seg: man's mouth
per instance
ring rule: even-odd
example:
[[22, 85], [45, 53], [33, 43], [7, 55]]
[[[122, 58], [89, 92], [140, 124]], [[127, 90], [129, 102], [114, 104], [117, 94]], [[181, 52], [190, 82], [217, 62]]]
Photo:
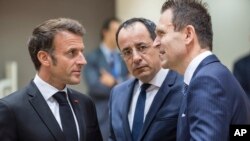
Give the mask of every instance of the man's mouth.
[[166, 53], [164, 50], [160, 50], [159, 53], [162, 55]]
[[135, 70], [139, 70], [145, 68], [147, 66], [138, 66], [133, 69]]
[[81, 71], [80, 70], [76, 70], [72, 72], [75, 74], [81, 74]]

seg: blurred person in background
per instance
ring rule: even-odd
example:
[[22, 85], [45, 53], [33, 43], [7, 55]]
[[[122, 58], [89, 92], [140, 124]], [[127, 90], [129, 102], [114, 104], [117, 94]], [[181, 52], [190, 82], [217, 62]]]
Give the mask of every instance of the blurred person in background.
[[[248, 53], [248, 54], [244, 56], [235, 62], [233, 68], [233, 73], [243, 88], [247, 95], [250, 101], [250, 53]], [[250, 40], [250, 35], [249, 37], [249, 42]]]
[[106, 19], [103, 24], [101, 30], [101, 42], [98, 48], [93, 51], [86, 56], [87, 64], [84, 70], [84, 78], [88, 88], [88, 93], [92, 98], [96, 106], [98, 119], [101, 131], [103, 136], [103, 141], [107, 141], [109, 133], [109, 128], [108, 124], [109, 120], [108, 109], [109, 111], [108, 105], [110, 94], [111, 89], [117, 84], [127, 79], [129, 75], [126, 67], [124, 62], [121, 57], [117, 48], [115, 38], [115, 34], [121, 22], [116, 18], [112, 18]]

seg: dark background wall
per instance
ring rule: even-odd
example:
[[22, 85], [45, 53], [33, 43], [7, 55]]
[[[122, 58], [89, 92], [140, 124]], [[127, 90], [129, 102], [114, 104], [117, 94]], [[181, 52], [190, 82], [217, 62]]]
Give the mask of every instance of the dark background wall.
[[[22, 88], [33, 78], [35, 74], [35, 70], [32, 63], [28, 52], [27, 45], [27, 41], [34, 27], [44, 21], [51, 18], [66, 17], [75, 19], [79, 21], [83, 24], [86, 29], [87, 33], [84, 38], [86, 48], [85, 52], [87, 53], [95, 48], [99, 43], [99, 31], [102, 23], [105, 18], [115, 15], [115, 0], [110, 0], [106, 1], [102, 0], [0, 0], [0, 79], [4, 78], [5, 64], [6, 61], [17, 61], [18, 65], [18, 88]], [[86, 89], [83, 81], [78, 85], [73, 87], [86, 93]]]

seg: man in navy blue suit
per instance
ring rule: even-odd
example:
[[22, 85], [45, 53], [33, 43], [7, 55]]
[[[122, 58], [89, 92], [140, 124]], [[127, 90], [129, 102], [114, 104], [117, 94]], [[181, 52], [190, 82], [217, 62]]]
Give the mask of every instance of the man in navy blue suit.
[[[155, 36], [155, 25], [152, 21], [142, 18], [133, 18], [124, 22], [119, 28], [116, 35], [117, 44], [129, 71], [135, 78], [132, 78], [116, 86], [112, 90], [110, 100], [110, 141], [176, 141], [176, 130], [180, 104], [182, 99], [182, 77], [172, 70], [162, 69], [158, 50], [152, 47]], [[148, 86], [148, 88], [144, 90], [144, 86]]]
[[160, 57], [164, 60], [162, 64], [163, 67], [168, 67], [178, 72], [184, 76], [185, 87], [184, 92], [184, 97], [179, 116], [177, 130], [177, 141], [183, 141], [191, 140], [200, 141], [224, 141], [229, 140], [229, 128], [231, 124], [250, 124], [250, 106], [246, 94], [230, 71], [224, 66], [212, 52], [212, 45], [213, 35], [211, 18], [205, 6], [201, 1], [193, 0], [186, 1], [180, 0], [168, 0], [162, 6], [160, 19], [156, 29], [157, 36], [153, 45], [160, 50]]
[[104, 141], [108, 141], [109, 130], [109, 126], [108, 106], [110, 94], [111, 89], [118, 83], [123, 81], [127, 79], [129, 75], [125, 64], [120, 55], [116, 45], [115, 36], [117, 30], [121, 22], [116, 18], [112, 17], [105, 20], [102, 26], [101, 31], [101, 37], [102, 41], [97, 49], [86, 55], [87, 64], [84, 70], [84, 77], [88, 88], [88, 92], [91, 97], [95, 103], [97, 112], [98, 120]]

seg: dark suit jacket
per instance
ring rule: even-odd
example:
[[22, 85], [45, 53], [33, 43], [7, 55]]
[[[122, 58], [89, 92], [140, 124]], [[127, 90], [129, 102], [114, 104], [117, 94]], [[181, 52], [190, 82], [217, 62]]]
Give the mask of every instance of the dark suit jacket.
[[242, 58], [236, 62], [235, 63], [233, 68], [233, 72], [235, 76], [245, 91], [248, 96], [248, 97], [250, 101], [250, 54]]
[[229, 128], [231, 124], [250, 124], [250, 107], [249, 102], [246, 95], [241, 87], [237, 81], [228, 69], [223, 65], [219, 61], [215, 55], [210, 55], [203, 60], [195, 71], [188, 87], [187, 93], [184, 97], [180, 112], [178, 123], [177, 140], [182, 141], [186, 140], [187, 141], [191, 140], [200, 141], [225, 141], [229, 140]]
[[[60, 127], [48, 105], [36, 86], [33, 81], [27, 87], [8, 96], [0, 100], [0, 141], [66, 141]], [[98, 124], [96, 116], [96, 112], [95, 107], [92, 101], [84, 95], [78, 92], [68, 88], [69, 97], [71, 102], [78, 121], [80, 133], [80, 141], [102, 141], [101, 135]]]
[[[107, 71], [111, 74], [111, 69], [108, 62], [107, 62], [105, 57], [103, 53], [100, 48], [99, 46], [95, 51], [91, 53], [86, 56], [87, 64], [84, 69], [84, 76], [86, 83], [88, 87], [88, 92], [91, 97], [96, 105], [97, 113], [98, 118], [100, 127], [105, 141], [107, 140], [109, 133], [108, 128], [109, 130], [108, 118], [108, 114], [107, 114], [109, 109], [108, 106], [111, 88], [104, 85], [100, 82], [100, 75], [101, 77], [100, 71], [101, 69], [105, 69]], [[122, 80], [124, 80], [128, 78], [128, 72], [125, 64], [121, 57], [120, 56], [121, 65], [121, 69], [120, 76]]]
[[[178, 119], [179, 109], [183, 95], [182, 94], [182, 90], [183, 78], [173, 71], [169, 71], [169, 72], [161, 87], [157, 93], [154, 99], [145, 119], [142, 131], [139, 136], [139, 141], [175, 141], [176, 139], [177, 117]], [[135, 83], [139, 80], [135, 79], [131, 79], [119, 85], [118, 85], [112, 90], [110, 102], [110, 130], [111, 134], [110, 137], [110, 141], [132, 141], [132, 138], [128, 120], [128, 114]]]

